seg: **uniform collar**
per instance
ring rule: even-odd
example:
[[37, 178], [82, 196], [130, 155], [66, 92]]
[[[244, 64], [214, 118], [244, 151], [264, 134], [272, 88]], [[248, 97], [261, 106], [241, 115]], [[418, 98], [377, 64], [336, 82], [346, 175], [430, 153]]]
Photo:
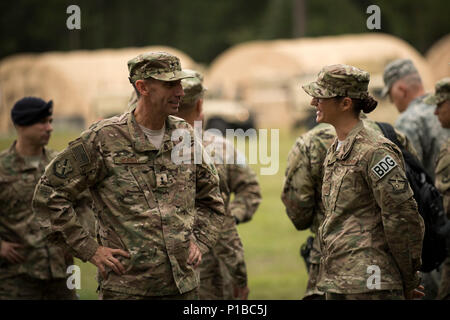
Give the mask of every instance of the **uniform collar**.
[[171, 140], [171, 134], [176, 127], [172, 120], [170, 116], [166, 119], [165, 123], [165, 127], [164, 136], [161, 145], [160, 149], [157, 149], [147, 138], [137, 122], [135, 118], [133, 110], [129, 112], [127, 121], [128, 127], [130, 134], [133, 139], [134, 150], [135, 149], [140, 152], [151, 151], [158, 151], [158, 153], [169, 151], [173, 148], [173, 143]]
[[430, 94], [426, 93], [425, 94], [416, 98], [412, 100], [409, 104], [410, 105], [421, 103], [423, 103], [423, 100]]
[[[363, 128], [364, 130], [364, 125], [362, 120], [359, 120], [359, 121], [355, 126], [349, 133], [346, 138], [342, 143], [341, 147], [338, 151], [334, 151], [334, 153], [336, 160], [344, 160], [347, 158], [351, 151], [358, 135]], [[338, 139], [336, 138], [332, 146], [333, 150], [335, 150], [338, 142]]]
[[[10, 170], [17, 172], [25, 171], [30, 170], [34, 170], [37, 168], [32, 166], [27, 165], [24, 158], [17, 152], [16, 147], [17, 140], [14, 140], [14, 141], [8, 150], [7, 155], [7, 157], [11, 160], [5, 162], [5, 167]], [[49, 156], [49, 152], [44, 146], [43, 151], [43, 152], [41, 156], [41, 162], [43, 159], [47, 163], [50, 161]]]

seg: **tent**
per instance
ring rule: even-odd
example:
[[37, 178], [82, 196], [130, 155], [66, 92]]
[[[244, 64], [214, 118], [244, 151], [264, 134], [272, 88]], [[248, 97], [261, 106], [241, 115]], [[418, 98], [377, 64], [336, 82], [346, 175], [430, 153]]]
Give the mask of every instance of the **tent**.
[[433, 45], [427, 52], [425, 56], [428, 63], [431, 69], [433, 75], [433, 79], [435, 82], [445, 77], [450, 77], [450, 34], [447, 34]]
[[[406, 42], [393, 36], [379, 33], [362, 34], [266, 41], [258, 41], [240, 44], [225, 51], [214, 60], [205, 77], [205, 83], [211, 94], [223, 98], [240, 99], [254, 111], [257, 117], [257, 123], [263, 124], [267, 126], [277, 126], [295, 121], [298, 113], [300, 117], [305, 116], [305, 107], [309, 104], [310, 98], [301, 90], [300, 85], [316, 78], [317, 74], [323, 66], [338, 63], [350, 64], [361, 68], [371, 73], [371, 87], [375, 91], [379, 91], [383, 85], [382, 78], [382, 73], [386, 64], [393, 60], [400, 58], [409, 58], [413, 60], [420, 73], [427, 89], [431, 91], [433, 84], [433, 79], [427, 63], [423, 57]], [[394, 106], [388, 103], [381, 104], [374, 113], [376, 119], [392, 123], [396, 116], [392, 117], [392, 113], [398, 114]]]
[[139, 48], [107, 49], [88, 51], [52, 52], [37, 54], [19, 54], [5, 58], [0, 63], [0, 111], [1, 117], [0, 132], [5, 132], [12, 128], [12, 123], [10, 119], [10, 111], [15, 101], [25, 96], [37, 96], [47, 100], [53, 99], [55, 124], [60, 120], [77, 120], [86, 127], [95, 120], [126, 110], [129, 96], [133, 89], [128, 80], [127, 61], [141, 53], [149, 51], [166, 51], [179, 57], [183, 68], [196, 68], [196, 64], [189, 56], [174, 48], [159, 46], [150, 46]]

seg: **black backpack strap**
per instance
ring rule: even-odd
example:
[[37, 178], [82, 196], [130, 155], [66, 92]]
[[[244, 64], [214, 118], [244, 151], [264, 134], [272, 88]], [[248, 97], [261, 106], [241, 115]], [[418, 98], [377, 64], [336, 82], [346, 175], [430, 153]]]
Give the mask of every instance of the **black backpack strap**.
[[420, 161], [414, 155], [404, 148], [404, 147], [397, 138], [397, 135], [392, 125], [388, 123], [382, 122], [376, 122], [382, 131], [385, 137], [387, 138], [397, 145], [401, 151], [405, 161], [408, 165], [412, 167], [415, 172], [420, 172], [424, 175], [423, 179], [429, 183], [434, 185], [433, 179], [428, 175]]
[[383, 135], [397, 145], [403, 153], [404, 151], [404, 149], [400, 142], [397, 138], [397, 135], [393, 127], [393, 126], [388, 123], [382, 122], [376, 122], [376, 123], [380, 128], [383, 133]]

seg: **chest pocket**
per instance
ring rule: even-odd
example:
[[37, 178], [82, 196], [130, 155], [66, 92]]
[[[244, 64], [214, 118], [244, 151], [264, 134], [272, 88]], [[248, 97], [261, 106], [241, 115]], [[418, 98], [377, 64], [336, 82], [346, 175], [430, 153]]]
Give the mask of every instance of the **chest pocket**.
[[106, 182], [112, 184], [111, 189], [112, 187], [123, 191], [117, 193], [118, 200], [122, 205], [131, 206], [139, 211], [144, 211], [147, 209], [141, 205], [147, 202], [150, 208], [154, 207], [154, 201], [151, 201], [150, 193], [151, 193], [149, 185], [151, 185], [151, 179], [153, 172], [151, 166], [147, 164], [149, 158], [145, 157], [140, 158], [125, 156], [119, 156], [114, 158], [113, 163], [114, 161], [113, 173], [110, 181]]
[[332, 184], [332, 179], [331, 181], [333, 171], [333, 167], [331, 165], [327, 165], [324, 170], [324, 174], [322, 186], [322, 199], [326, 210], [327, 208], [328, 210]]
[[25, 172], [13, 177], [2, 178], [0, 182], [0, 194], [1, 198], [0, 202], [1, 206], [0, 210], [4, 212], [13, 223], [17, 223], [28, 217], [30, 215], [32, 198], [37, 181], [34, 174]]
[[156, 185], [154, 189], [155, 193], [159, 200], [172, 202], [175, 206], [185, 208], [190, 208], [194, 206], [195, 198], [196, 181], [195, 178], [195, 164], [182, 164], [178, 165], [173, 163], [168, 163], [166, 164], [154, 164], [155, 171]]
[[21, 198], [24, 198], [24, 196], [28, 196], [31, 192], [30, 199], [30, 201], [34, 192], [35, 187], [38, 181], [34, 175], [35, 174], [29, 173], [22, 173], [15, 182], [11, 185], [13, 189], [19, 193]]
[[14, 195], [17, 195], [17, 193], [13, 187], [17, 182], [19, 178], [15, 177], [5, 176], [0, 176], [0, 212], [4, 212], [8, 209]]
[[361, 203], [368, 199], [369, 191], [366, 181], [363, 177], [363, 173], [355, 160], [351, 162], [341, 163], [339, 171], [335, 176], [336, 182], [336, 188], [337, 192], [335, 201], [337, 206], [349, 209], [356, 207], [361, 206]]

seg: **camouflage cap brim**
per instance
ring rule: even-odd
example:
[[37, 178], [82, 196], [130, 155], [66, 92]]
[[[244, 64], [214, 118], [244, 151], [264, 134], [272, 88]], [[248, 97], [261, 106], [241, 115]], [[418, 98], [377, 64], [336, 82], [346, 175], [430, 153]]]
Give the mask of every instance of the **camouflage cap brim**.
[[428, 104], [433, 105], [437, 104], [437, 101], [436, 96], [431, 94], [432, 95], [427, 96], [423, 101], [424, 101], [424, 103]]
[[332, 92], [328, 89], [322, 86], [321, 86], [316, 82], [312, 82], [310, 83], [302, 86], [303, 90], [309, 95], [315, 98], [332, 98], [337, 96], [338, 95]]
[[385, 86], [382, 90], [380, 95], [381, 95], [382, 98], [385, 98], [388, 94], [390, 90], [390, 86]]
[[136, 57], [128, 61], [129, 79], [131, 83], [141, 79], [147, 79], [151, 78], [163, 81], [175, 81], [190, 77], [192, 76], [182, 70], [179, 59], [175, 56], [165, 52], [147, 52]]
[[151, 78], [163, 81], [174, 81], [183, 79], [188, 78], [192, 78], [195, 76], [194, 75], [186, 73], [187, 72], [175, 70], [177, 71], [168, 72], [152, 75], [150, 76]]
[[437, 93], [439, 94], [430, 95], [424, 99], [424, 102], [428, 104], [435, 105], [445, 102], [446, 100], [450, 100], [450, 93]]

